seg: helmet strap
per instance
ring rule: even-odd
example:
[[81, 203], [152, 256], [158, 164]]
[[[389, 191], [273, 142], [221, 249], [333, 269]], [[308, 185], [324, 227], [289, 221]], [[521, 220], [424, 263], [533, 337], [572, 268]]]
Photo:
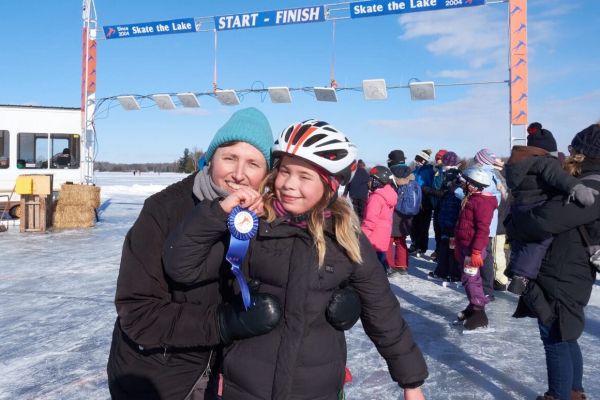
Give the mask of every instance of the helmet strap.
[[332, 175], [319, 166], [316, 166], [315, 170], [323, 181], [332, 191], [332, 192], [337, 193], [338, 188], [339, 190], [340, 183], [339, 179], [335, 176]]

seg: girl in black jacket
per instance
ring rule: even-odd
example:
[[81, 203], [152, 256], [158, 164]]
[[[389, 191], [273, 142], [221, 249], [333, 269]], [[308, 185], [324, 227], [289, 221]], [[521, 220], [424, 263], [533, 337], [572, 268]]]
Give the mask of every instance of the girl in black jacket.
[[[556, 235], [545, 255], [536, 281], [530, 281], [520, 300], [515, 316], [533, 316], [538, 318], [540, 332], [545, 351], [548, 374], [548, 390], [546, 394], [537, 398], [544, 400], [585, 399], [582, 382], [583, 368], [582, 355], [577, 341], [583, 331], [585, 319], [584, 308], [588, 303], [596, 276], [596, 271], [590, 264], [585, 242], [578, 228], [584, 226], [589, 234], [592, 244], [598, 244], [600, 240], [600, 202], [596, 201], [592, 206], [585, 207], [573, 202], [565, 204], [561, 196], [551, 200], [518, 218], [511, 219], [511, 232], [521, 235], [523, 240], [538, 240], [547, 232]], [[567, 170], [590, 187], [599, 190], [600, 182], [593, 178], [600, 178], [600, 125], [593, 125], [575, 135], [570, 147], [571, 156], [567, 163]]]
[[[233, 342], [224, 352], [223, 367], [223, 400], [303, 399], [318, 400], [337, 400], [343, 388], [346, 346], [343, 332], [334, 328], [327, 320], [327, 306], [332, 293], [341, 286], [350, 284], [360, 296], [362, 326], [387, 362], [391, 377], [402, 387], [407, 400], [424, 399], [420, 387], [428, 375], [424, 359], [400, 313], [400, 308], [372, 247], [360, 231], [358, 220], [345, 200], [337, 198], [337, 187], [348, 182], [355, 167], [357, 149], [343, 134], [325, 122], [310, 120], [291, 126], [283, 131], [273, 148], [273, 156], [279, 158], [276, 166], [263, 183], [265, 217], [260, 222], [256, 236], [252, 239], [241, 267], [246, 276], [262, 282], [252, 297], [269, 295], [277, 298], [282, 310], [281, 320], [273, 330], [263, 335]], [[165, 254], [165, 269], [173, 280], [190, 284], [211, 276], [218, 277], [218, 272], [196, 262], [198, 256], [214, 241], [227, 235], [226, 220], [236, 205], [246, 206], [257, 203], [252, 193], [238, 193], [196, 211], [205, 216], [205, 224], [191, 224], [172, 240]], [[228, 319], [220, 319], [219, 328], [226, 333], [231, 329]]]

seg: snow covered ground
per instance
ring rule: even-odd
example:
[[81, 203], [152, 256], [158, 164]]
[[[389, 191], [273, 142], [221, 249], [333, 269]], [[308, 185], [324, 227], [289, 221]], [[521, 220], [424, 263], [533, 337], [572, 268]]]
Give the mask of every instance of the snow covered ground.
[[[45, 234], [20, 234], [15, 226], [0, 236], [0, 399], [108, 399], [105, 369], [115, 315], [113, 300], [123, 238], [137, 216], [146, 197], [183, 177], [177, 174], [147, 174], [103, 173], [98, 175], [103, 201], [110, 199], [110, 205], [103, 211], [101, 222], [93, 229], [64, 231]], [[454, 315], [467, 304], [463, 289], [444, 287], [426, 278], [427, 272], [435, 267], [431, 261], [411, 259], [410, 275], [393, 277], [390, 282], [403, 307], [403, 313], [427, 359], [430, 375], [424, 388], [427, 399], [533, 399], [547, 388], [543, 352], [535, 321], [510, 318], [517, 299], [509, 293], [497, 293], [496, 300], [488, 307], [490, 320], [497, 332], [487, 334], [463, 335], [458, 328], [450, 325]], [[359, 323], [348, 334], [348, 365], [355, 379], [347, 387], [347, 399], [402, 399], [401, 390], [390, 380], [385, 363], [364, 333]], [[596, 286], [587, 310], [587, 327], [581, 339], [585, 367], [584, 386], [591, 398], [600, 398], [600, 353], [600, 292]]]

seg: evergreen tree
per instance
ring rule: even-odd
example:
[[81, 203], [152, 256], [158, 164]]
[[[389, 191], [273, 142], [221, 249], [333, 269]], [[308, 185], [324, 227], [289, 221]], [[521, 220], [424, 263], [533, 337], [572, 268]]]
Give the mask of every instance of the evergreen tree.
[[184, 151], [183, 157], [180, 158], [178, 162], [178, 172], [184, 172], [189, 173], [193, 171], [193, 168], [190, 172], [190, 169], [189, 171], [191, 158], [190, 156], [190, 152], [188, 148], [185, 148]]

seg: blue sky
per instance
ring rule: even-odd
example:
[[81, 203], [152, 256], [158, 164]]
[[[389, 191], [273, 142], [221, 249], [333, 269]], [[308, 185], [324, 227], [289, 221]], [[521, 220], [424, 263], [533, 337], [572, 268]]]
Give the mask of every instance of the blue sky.
[[[479, 149], [487, 146], [503, 156], [509, 154], [508, 87], [504, 84], [436, 87], [436, 101], [411, 101], [408, 89], [389, 90], [387, 101], [365, 101], [361, 92], [338, 92], [338, 103], [317, 102], [309, 93], [293, 92], [293, 104], [275, 104], [257, 94], [247, 94], [239, 107], [223, 107], [213, 98], [200, 96], [201, 108], [163, 111], [154, 106], [135, 112], [124, 111], [117, 105], [96, 118], [99, 147], [98, 160], [120, 162], [146, 162], [171, 161], [180, 157], [185, 147], [206, 149], [214, 133], [235, 110], [247, 106], [257, 107], [267, 114], [275, 135], [292, 122], [310, 118], [324, 119], [343, 131], [359, 146], [360, 156], [370, 164], [385, 162], [388, 151], [400, 147], [411, 159], [420, 148], [452, 149], [462, 156], [471, 156]], [[363, 79], [384, 78], [389, 85], [406, 85], [411, 78], [442, 84], [507, 80], [507, 4], [490, 4], [469, 9], [446, 10], [338, 21], [336, 25], [335, 76], [339, 86], [360, 86]], [[575, 133], [600, 119], [600, 2], [594, 1], [529, 0], [529, 121], [537, 120], [554, 133], [563, 151]], [[0, 1], [0, 49], [4, 62], [0, 63], [0, 104], [22, 104], [79, 106], [81, 67], [81, 1], [54, 1]], [[219, 32], [218, 40], [218, 85], [222, 88], [241, 89], [264, 86], [327, 86], [330, 79], [333, 47], [331, 22]], [[213, 33], [202, 32], [128, 39], [102, 40], [98, 43], [97, 98], [117, 95], [212, 91], [214, 54]], [[99, 26], [290, 8], [326, 4], [321, 1], [174, 1], [134, 0], [122, 1], [96, 0]], [[517, 127], [514, 133], [524, 135], [524, 129]]]

